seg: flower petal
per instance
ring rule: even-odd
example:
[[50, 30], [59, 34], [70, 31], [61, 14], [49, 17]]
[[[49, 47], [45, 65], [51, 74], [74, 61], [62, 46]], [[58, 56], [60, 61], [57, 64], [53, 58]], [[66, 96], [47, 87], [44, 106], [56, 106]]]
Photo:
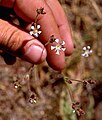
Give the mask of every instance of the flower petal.
[[80, 55], [82, 55], [84, 58], [85, 54], [84, 53]]
[[40, 29], [40, 25], [37, 25], [37, 29]]
[[31, 30], [34, 30], [36, 28], [33, 26], [31, 26]]
[[91, 50], [88, 52], [92, 53], [94, 51]]
[[83, 47], [83, 50], [86, 50], [86, 47]]
[[33, 35], [33, 31], [30, 31], [30, 35]]
[[55, 39], [55, 42], [59, 43], [59, 39]]
[[65, 52], [66, 48], [61, 48], [63, 52], [64, 50]]
[[84, 57], [88, 57], [90, 55], [87, 53], [83, 53], [82, 56]]
[[88, 49], [90, 49], [90, 46], [87, 46]]
[[65, 45], [65, 40], [64, 42], [63, 40], [61, 45]]
[[36, 37], [38, 37], [38, 33], [36, 33], [32, 34]]
[[60, 55], [59, 50], [57, 50], [56, 53], [58, 55]]
[[38, 31], [38, 34], [41, 34], [42, 32], [43, 31]]
[[51, 46], [51, 50], [54, 50], [56, 47], [55, 46]]

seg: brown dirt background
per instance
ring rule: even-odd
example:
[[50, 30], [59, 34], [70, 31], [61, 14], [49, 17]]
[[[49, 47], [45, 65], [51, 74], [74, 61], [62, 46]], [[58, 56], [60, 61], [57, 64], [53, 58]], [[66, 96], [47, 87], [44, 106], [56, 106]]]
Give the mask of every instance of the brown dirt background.
[[[12, 65], [7, 65], [3, 59], [1, 55], [0, 60], [0, 120], [102, 120], [102, 76], [102, 0], [59, 0], [67, 16], [71, 26], [73, 39], [74, 43], [76, 47], [74, 52], [72, 56], [66, 58], [66, 66], [63, 72], [64, 76], [71, 77], [69, 78], [77, 79], [81, 80], [88, 79], [96, 80], [96, 85], [89, 86], [85, 87], [81, 84], [75, 82], [71, 85], [66, 85], [61, 74], [61, 73], [54, 71], [48, 66], [46, 62], [36, 66], [34, 68], [30, 74], [30, 81], [27, 77], [30, 64], [21, 60], [17, 58], [16, 63]], [[73, 111], [71, 107], [71, 100], [69, 95], [69, 91], [72, 91], [72, 94], [75, 100], [80, 102], [82, 107], [86, 114], [78, 117]], [[86, 58], [81, 57], [81, 53], [83, 46], [88, 46], [86, 45], [90, 45], [93, 51], [92, 55], [90, 57]], [[29, 104], [29, 98], [32, 93], [36, 93], [37, 97], [37, 104]], [[17, 78], [20, 83], [22, 88], [16, 89], [14, 87], [14, 82]], [[3, 8], [0, 8], [0, 12], [3, 9], [7, 20], [9, 19], [9, 12], [12, 13], [8, 8], [8, 12]], [[17, 20], [13, 15], [12, 20], [18, 24], [18, 18]], [[2, 16], [1, 12], [0, 14], [1, 18]], [[23, 77], [26, 76], [26, 78]]]

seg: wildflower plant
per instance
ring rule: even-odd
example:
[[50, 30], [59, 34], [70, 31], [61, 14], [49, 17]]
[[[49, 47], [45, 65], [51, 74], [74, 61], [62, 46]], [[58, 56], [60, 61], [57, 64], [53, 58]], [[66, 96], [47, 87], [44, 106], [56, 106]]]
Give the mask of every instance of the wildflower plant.
[[30, 31], [30, 35], [31, 35], [37, 38], [38, 36], [39, 38], [39, 36], [42, 32], [43, 31], [39, 30], [41, 26], [37, 24], [38, 17], [40, 14], [44, 15], [42, 14], [46, 14], [46, 12], [44, 12], [44, 8], [40, 7], [42, 8], [36, 10], [37, 14], [35, 18], [34, 22], [31, 27]]
[[19, 80], [17, 78], [14, 82], [13, 80], [14, 88], [17, 89], [21, 88], [21, 84]]
[[[45, 45], [46, 47], [49, 43], [50, 45], [50, 49], [51, 51], [55, 51], [56, 56], [57, 55], [61, 55], [60, 54], [61, 51], [65, 51], [66, 50], [65, 45], [65, 41], [61, 40], [57, 38], [53, 35], [51, 35], [48, 41]], [[37, 16], [36, 14], [35, 20], [31, 27], [30, 34], [31, 35], [37, 38], [42, 33], [41, 29], [40, 31], [41, 26], [37, 24], [38, 18], [38, 16], [42, 14], [43, 15], [47, 13], [45, 11], [44, 13], [44, 8], [40, 7], [42, 8], [36, 10]], [[71, 92], [69, 92], [72, 102], [73, 113], [74, 112], [75, 112], [79, 115], [85, 114], [84, 113], [84, 112], [80, 107], [80, 103], [78, 102], [74, 102], [74, 98], [72, 96]], [[64, 77], [65, 76], [63, 75], [61, 76], [63, 76], [65, 80], [65, 83], [68, 84], [72, 84], [74, 80], [75, 81], [81, 83], [85, 86], [88, 84], [93, 84], [96, 83], [90, 80], [86, 80], [80, 81], [82, 80], [69, 79], [68, 77]], [[89, 46], [85, 46], [87, 47], [83, 47], [83, 51], [81, 55], [84, 57], [89, 57], [89, 56], [92, 52], [91, 47]], [[37, 102], [37, 97], [35, 93], [31, 95], [29, 99], [29, 102], [32, 104]], [[33, 67], [32, 65], [31, 70]]]
[[31, 28], [30, 35], [32, 35], [37, 38], [39, 35], [39, 33], [40, 35], [42, 31], [38, 30], [40, 29], [40, 25], [38, 25], [32, 24]]
[[[60, 55], [61, 50], [62, 51], [64, 52], [66, 50], [65, 45], [65, 41], [61, 40], [57, 38], [53, 35], [51, 35], [48, 41], [45, 45], [46, 47], [49, 43], [50, 45], [50, 50], [55, 52], [56, 55]], [[30, 31], [30, 35], [34, 36], [34, 37], [38, 38], [39, 36], [42, 32], [40, 29], [41, 27], [38, 23], [37, 25], [38, 20], [38, 16], [42, 14], [43, 15], [47, 13], [45, 11], [44, 13], [44, 8], [40, 7], [42, 8], [36, 10], [37, 15], [36, 16], [34, 22], [31, 27]], [[69, 94], [72, 101], [72, 104], [73, 114], [74, 112], [80, 116], [81, 115], [85, 114], [84, 110], [81, 107], [79, 102], [75, 102], [75, 101], [70, 90], [69, 89]], [[32, 91], [31, 92], [29, 81], [30, 83], [30, 74], [32, 73], [32, 69], [34, 66], [32, 65], [29, 70], [26, 77], [26, 80], [28, 80], [28, 90], [33, 94], [31, 94], [29, 98], [29, 102], [32, 104], [37, 103], [37, 97], [36, 93], [32, 93]], [[84, 85], [82, 86], [87, 86], [87, 84], [95, 84], [95, 81], [89, 80], [78, 80], [66, 77], [63, 75], [62, 75], [64, 79], [66, 84], [67, 84], [67, 88], [68, 86], [68, 84], [72, 84], [74, 80], [74, 82], [82, 83]], [[83, 51], [81, 55], [84, 57], [89, 57], [89, 55], [94, 51], [92, 51], [90, 46], [85, 46], [87, 47], [83, 47]], [[14, 86], [17, 90], [18, 87], [21, 87], [20, 83], [17, 81], [15, 81]]]
[[[52, 43], [51, 48], [51, 50], [54, 50], [57, 55], [60, 55], [60, 51], [64, 51], [66, 50], [65, 46], [64, 48], [65, 42], [54, 37], [54, 35], [53, 35], [49, 37], [51, 38], [50, 39], [45, 45], [45, 47], [48, 43]], [[42, 14], [42, 15], [47, 13], [45, 11], [44, 13], [44, 8], [40, 7], [42, 8], [36, 10], [37, 14], [35, 18], [35, 20], [31, 27], [30, 31], [30, 35], [31, 35], [37, 38], [38, 36], [39, 38], [39, 36], [42, 32], [43, 31], [39, 30], [41, 27], [41, 26], [37, 24], [37, 19], [40, 14]]]
[[89, 56], [92, 52], [91, 47], [89, 46], [85, 46], [87, 47], [83, 47], [83, 51], [82, 56], [85, 57], [89, 57]]
[[33, 104], [35, 103], [36, 105], [37, 101], [37, 97], [36, 94], [32, 94], [29, 99], [29, 101], [32, 105]]
[[65, 82], [67, 86], [71, 100], [72, 104], [73, 113], [75, 113], [79, 116], [81, 116], [85, 114], [84, 110], [82, 109], [80, 104], [82, 103], [75, 101], [73, 95], [72, 96], [72, 91], [69, 89], [68, 84], [72, 84], [73, 82], [77, 82], [81, 84], [85, 87], [88, 85], [92, 85], [96, 84], [96, 81], [94, 80], [91, 79], [93, 78], [83, 80], [79, 80], [70, 78], [66, 76], [67, 77], [64, 77]]
[[56, 38], [55, 43], [54, 45], [51, 45], [51, 50], [55, 50], [56, 54], [59, 55], [60, 55], [60, 51], [65, 51], [67, 49], [64, 47], [65, 43], [64, 41], [59, 42], [61, 41], [58, 39], [57, 40]]
[[65, 51], [66, 50], [65, 46], [64, 48], [65, 42], [61, 40], [54, 37], [54, 36], [53, 34], [50, 38], [50, 39], [45, 45], [49, 44], [50, 42], [51, 44], [51, 50], [54, 50], [57, 55], [60, 55], [60, 51]]
[[85, 114], [84, 110], [80, 107], [80, 102], [76, 102], [72, 103], [73, 112], [76, 112], [78, 116], [80, 116]]

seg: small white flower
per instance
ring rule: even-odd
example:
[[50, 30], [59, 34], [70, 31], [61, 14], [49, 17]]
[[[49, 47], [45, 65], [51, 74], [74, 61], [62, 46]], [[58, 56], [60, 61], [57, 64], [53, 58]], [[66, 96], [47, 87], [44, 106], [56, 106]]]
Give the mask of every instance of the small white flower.
[[29, 98], [31, 99], [28, 101], [32, 104], [35, 103], [36, 105], [37, 101], [34, 99]]
[[38, 35], [41, 34], [42, 31], [39, 31], [40, 27], [40, 25], [36, 25], [36, 28], [33, 24], [31, 27], [30, 35], [34, 35], [32, 36], [36, 37], [40, 36]]
[[14, 88], [17, 89], [21, 87], [21, 86], [19, 82], [15, 82], [14, 84]]
[[74, 113], [77, 111], [73, 110], [73, 114]]
[[64, 51], [67, 49], [65, 47], [64, 49], [65, 42], [63, 40], [61, 43], [59, 39], [57, 39], [55, 40], [56, 44], [52, 46], [51, 45], [51, 50], [55, 50], [56, 54], [59, 55], [60, 55], [60, 52], [61, 50]]
[[30, 97], [29, 101], [31, 104], [36, 103], [37, 103], [37, 98], [33, 93]]
[[18, 85], [16, 85], [13, 87], [17, 89], [18, 87]]
[[91, 47], [89, 46], [85, 46], [87, 47], [83, 47], [83, 51], [84, 51], [82, 54], [83, 57], [89, 57], [89, 56], [92, 52]]

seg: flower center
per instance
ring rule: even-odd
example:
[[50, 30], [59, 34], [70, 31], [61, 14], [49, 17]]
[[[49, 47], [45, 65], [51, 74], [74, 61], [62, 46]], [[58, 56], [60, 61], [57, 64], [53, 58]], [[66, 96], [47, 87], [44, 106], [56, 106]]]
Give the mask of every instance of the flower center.
[[91, 51], [87, 50], [86, 49], [85, 54], [89, 54], [90, 52]]
[[36, 29], [34, 29], [34, 33], [38, 33], [38, 30]]
[[56, 49], [61, 49], [61, 45], [59, 44], [57, 44], [56, 47]]

